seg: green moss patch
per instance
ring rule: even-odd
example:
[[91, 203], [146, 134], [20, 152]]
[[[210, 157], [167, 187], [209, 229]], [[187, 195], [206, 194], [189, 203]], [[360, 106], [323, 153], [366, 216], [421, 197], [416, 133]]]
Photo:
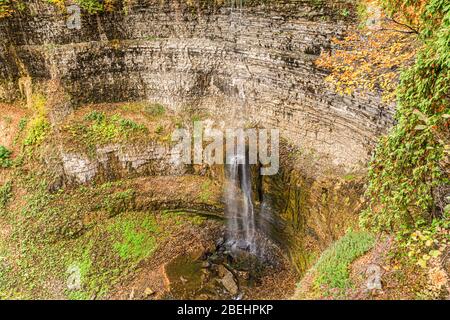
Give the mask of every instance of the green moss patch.
[[121, 217], [110, 226], [108, 230], [113, 234], [117, 240], [113, 245], [114, 249], [122, 259], [131, 260], [140, 260], [149, 256], [156, 248], [156, 240], [155, 236], [159, 233], [159, 227], [154, 217], [148, 216], [141, 221], [131, 220]]
[[352, 262], [372, 248], [374, 244], [375, 240], [374, 236], [366, 232], [358, 232], [350, 231], [324, 251], [314, 267], [315, 274], [314, 285], [317, 289], [321, 291], [326, 295], [333, 293], [339, 296], [352, 286], [349, 275], [349, 267]]

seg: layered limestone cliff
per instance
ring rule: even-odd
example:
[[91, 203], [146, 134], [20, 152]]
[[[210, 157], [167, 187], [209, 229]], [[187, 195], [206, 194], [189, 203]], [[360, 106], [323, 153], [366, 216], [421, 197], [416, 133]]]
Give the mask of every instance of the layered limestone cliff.
[[[321, 51], [332, 49], [331, 38], [342, 36], [352, 21], [339, 14], [339, 5], [345, 5], [344, 1], [323, 3], [314, 6], [314, 1], [251, 1], [238, 8], [233, 4], [218, 4], [213, 1], [202, 1], [202, 6], [181, 1], [132, 1], [130, 6], [113, 12], [93, 15], [82, 12], [81, 29], [69, 29], [66, 25], [67, 15], [42, 1], [29, 1], [25, 10], [0, 21], [0, 98], [4, 101], [15, 100], [49, 81], [57, 81], [70, 103], [69, 109], [87, 103], [147, 100], [161, 103], [176, 111], [186, 108], [207, 110], [212, 118], [243, 124], [250, 123], [281, 129], [281, 136], [302, 149], [312, 150], [335, 166], [341, 166], [349, 170], [367, 161], [377, 136], [391, 126], [393, 109], [381, 103], [378, 96], [338, 96], [324, 81], [327, 72], [318, 69], [313, 63]], [[67, 104], [60, 104], [61, 113], [66, 114]]]

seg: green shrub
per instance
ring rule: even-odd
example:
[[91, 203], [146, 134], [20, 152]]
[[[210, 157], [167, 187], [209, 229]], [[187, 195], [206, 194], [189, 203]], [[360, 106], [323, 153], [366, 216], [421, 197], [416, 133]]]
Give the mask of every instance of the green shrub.
[[155, 130], [156, 135], [157, 134], [161, 134], [164, 130], [164, 127], [162, 125], [158, 125]]
[[0, 3], [0, 18], [8, 17], [9, 16], [13, 13], [14, 9], [10, 0], [1, 0]]
[[7, 168], [11, 166], [12, 165], [12, 161], [10, 158], [12, 153], [10, 150], [3, 146], [0, 146], [0, 167], [3, 168]]
[[346, 8], [345, 8], [341, 10], [340, 13], [343, 17], [348, 17], [350, 15], [350, 11]]
[[103, 112], [94, 110], [84, 116], [84, 121], [92, 122], [88, 124], [82, 123], [77, 123], [68, 127], [69, 132], [76, 138], [87, 144], [89, 150], [95, 149], [96, 145], [116, 142], [123, 139], [127, 139], [132, 135], [147, 132], [145, 125], [139, 124], [129, 119], [123, 118], [119, 115], [115, 114], [116, 115], [109, 116]]
[[450, 215], [449, 214], [443, 219], [434, 219], [431, 224], [426, 224], [422, 222], [418, 222], [413, 229], [405, 229], [398, 233], [396, 239], [398, 246], [397, 250], [403, 250], [411, 261], [423, 268], [426, 268], [435, 264], [439, 264], [440, 257], [444, 256], [448, 251], [448, 247], [447, 243], [450, 239], [450, 235], [448, 231], [450, 228]]
[[80, 7], [88, 12], [88, 13], [93, 14], [97, 13], [105, 11], [104, 10], [104, 6], [102, 2], [103, 1], [95, 0], [76, 0], [76, 1], [80, 6]]
[[141, 124], [138, 124], [133, 121], [129, 119], [125, 119], [121, 118], [118, 120], [121, 130], [125, 131], [132, 130], [145, 130], [145, 126]]
[[35, 146], [40, 144], [46, 137], [50, 130], [50, 124], [47, 118], [47, 112], [46, 107], [47, 101], [45, 96], [41, 94], [37, 93], [32, 96], [32, 106], [34, 113], [34, 118], [30, 121], [26, 135], [22, 145], [27, 146]]
[[114, 139], [118, 137], [120, 133], [119, 129], [115, 123], [107, 121], [103, 121], [99, 122], [97, 121], [92, 124], [88, 133], [91, 140], [96, 140], [97, 142], [104, 143], [113, 141]]
[[22, 117], [24, 118], [21, 118], [18, 125], [19, 131], [19, 133], [23, 132], [26, 127], [28, 121], [26, 117]]
[[47, 117], [41, 116], [39, 116], [31, 120], [29, 129], [23, 143], [25, 147], [26, 146], [33, 146], [38, 145], [43, 141], [50, 130], [50, 124], [46, 118]]
[[98, 123], [102, 122], [106, 120], [106, 116], [104, 112], [95, 111], [91, 111], [91, 112], [85, 115], [84, 119], [87, 121], [94, 121]]

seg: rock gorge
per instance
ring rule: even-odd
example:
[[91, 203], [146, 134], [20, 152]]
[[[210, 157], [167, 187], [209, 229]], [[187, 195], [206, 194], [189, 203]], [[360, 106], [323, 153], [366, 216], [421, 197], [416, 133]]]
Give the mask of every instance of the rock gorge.
[[[4, 265], [0, 265], [0, 298], [140, 299], [288, 299], [296, 296], [296, 283], [303, 279], [299, 289], [310, 280], [312, 267], [328, 249], [338, 247], [340, 239], [348, 240], [360, 257], [374, 247], [374, 262], [378, 252], [388, 251], [393, 239], [382, 241], [370, 234], [356, 232], [360, 212], [366, 207], [367, 167], [379, 137], [387, 133], [394, 124], [395, 103], [384, 103], [381, 90], [340, 95], [326, 78], [330, 73], [316, 64], [320, 54], [332, 52], [339, 46], [334, 39], [343, 39], [358, 23], [355, 0], [258, 0], [236, 1], [204, 0], [144, 0], [114, 1], [114, 9], [91, 12], [82, 6], [80, 26], [68, 25], [71, 15], [65, 6], [79, 2], [29, 0], [19, 9], [0, 19], [0, 76], [1, 144], [10, 149], [0, 179], [0, 253], [6, 252]], [[175, 129], [191, 128], [197, 119], [220, 130], [231, 128], [280, 129], [280, 170], [276, 175], [259, 175], [260, 163], [244, 166], [234, 163], [231, 180], [225, 165], [189, 164], [172, 161], [182, 153], [174, 149], [171, 135]], [[346, 269], [342, 272], [358, 278], [365, 296], [366, 261], [356, 261], [357, 276]], [[251, 251], [243, 245], [235, 252], [242, 228], [253, 246]], [[67, 284], [67, 273], [74, 269], [82, 279], [81, 284]], [[230, 246], [229, 220], [234, 223], [234, 243]], [[230, 179], [236, 188], [229, 188]]]

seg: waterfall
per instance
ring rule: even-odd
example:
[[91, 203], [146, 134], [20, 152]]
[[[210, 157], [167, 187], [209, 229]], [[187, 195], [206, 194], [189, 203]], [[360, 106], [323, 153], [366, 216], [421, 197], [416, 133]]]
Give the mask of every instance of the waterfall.
[[[256, 233], [255, 209], [253, 204], [252, 189], [252, 182], [251, 169], [245, 154], [238, 153], [227, 159], [226, 173], [227, 177], [225, 195], [226, 207], [225, 212], [227, 219], [227, 244], [234, 250], [246, 250], [253, 254], [257, 254], [260, 251], [256, 244]], [[231, 28], [237, 36], [241, 31], [243, 0], [231, 0], [230, 17]], [[245, 102], [245, 94], [243, 82], [233, 79], [233, 85], [238, 89], [239, 97]]]
[[227, 166], [227, 180], [225, 198], [226, 203], [227, 231], [228, 244], [234, 249], [248, 250], [252, 253], [256, 253], [257, 248], [255, 238], [256, 231], [255, 228], [255, 214], [252, 199], [251, 171], [250, 166], [246, 161], [245, 156], [239, 155], [230, 158], [229, 164]]

